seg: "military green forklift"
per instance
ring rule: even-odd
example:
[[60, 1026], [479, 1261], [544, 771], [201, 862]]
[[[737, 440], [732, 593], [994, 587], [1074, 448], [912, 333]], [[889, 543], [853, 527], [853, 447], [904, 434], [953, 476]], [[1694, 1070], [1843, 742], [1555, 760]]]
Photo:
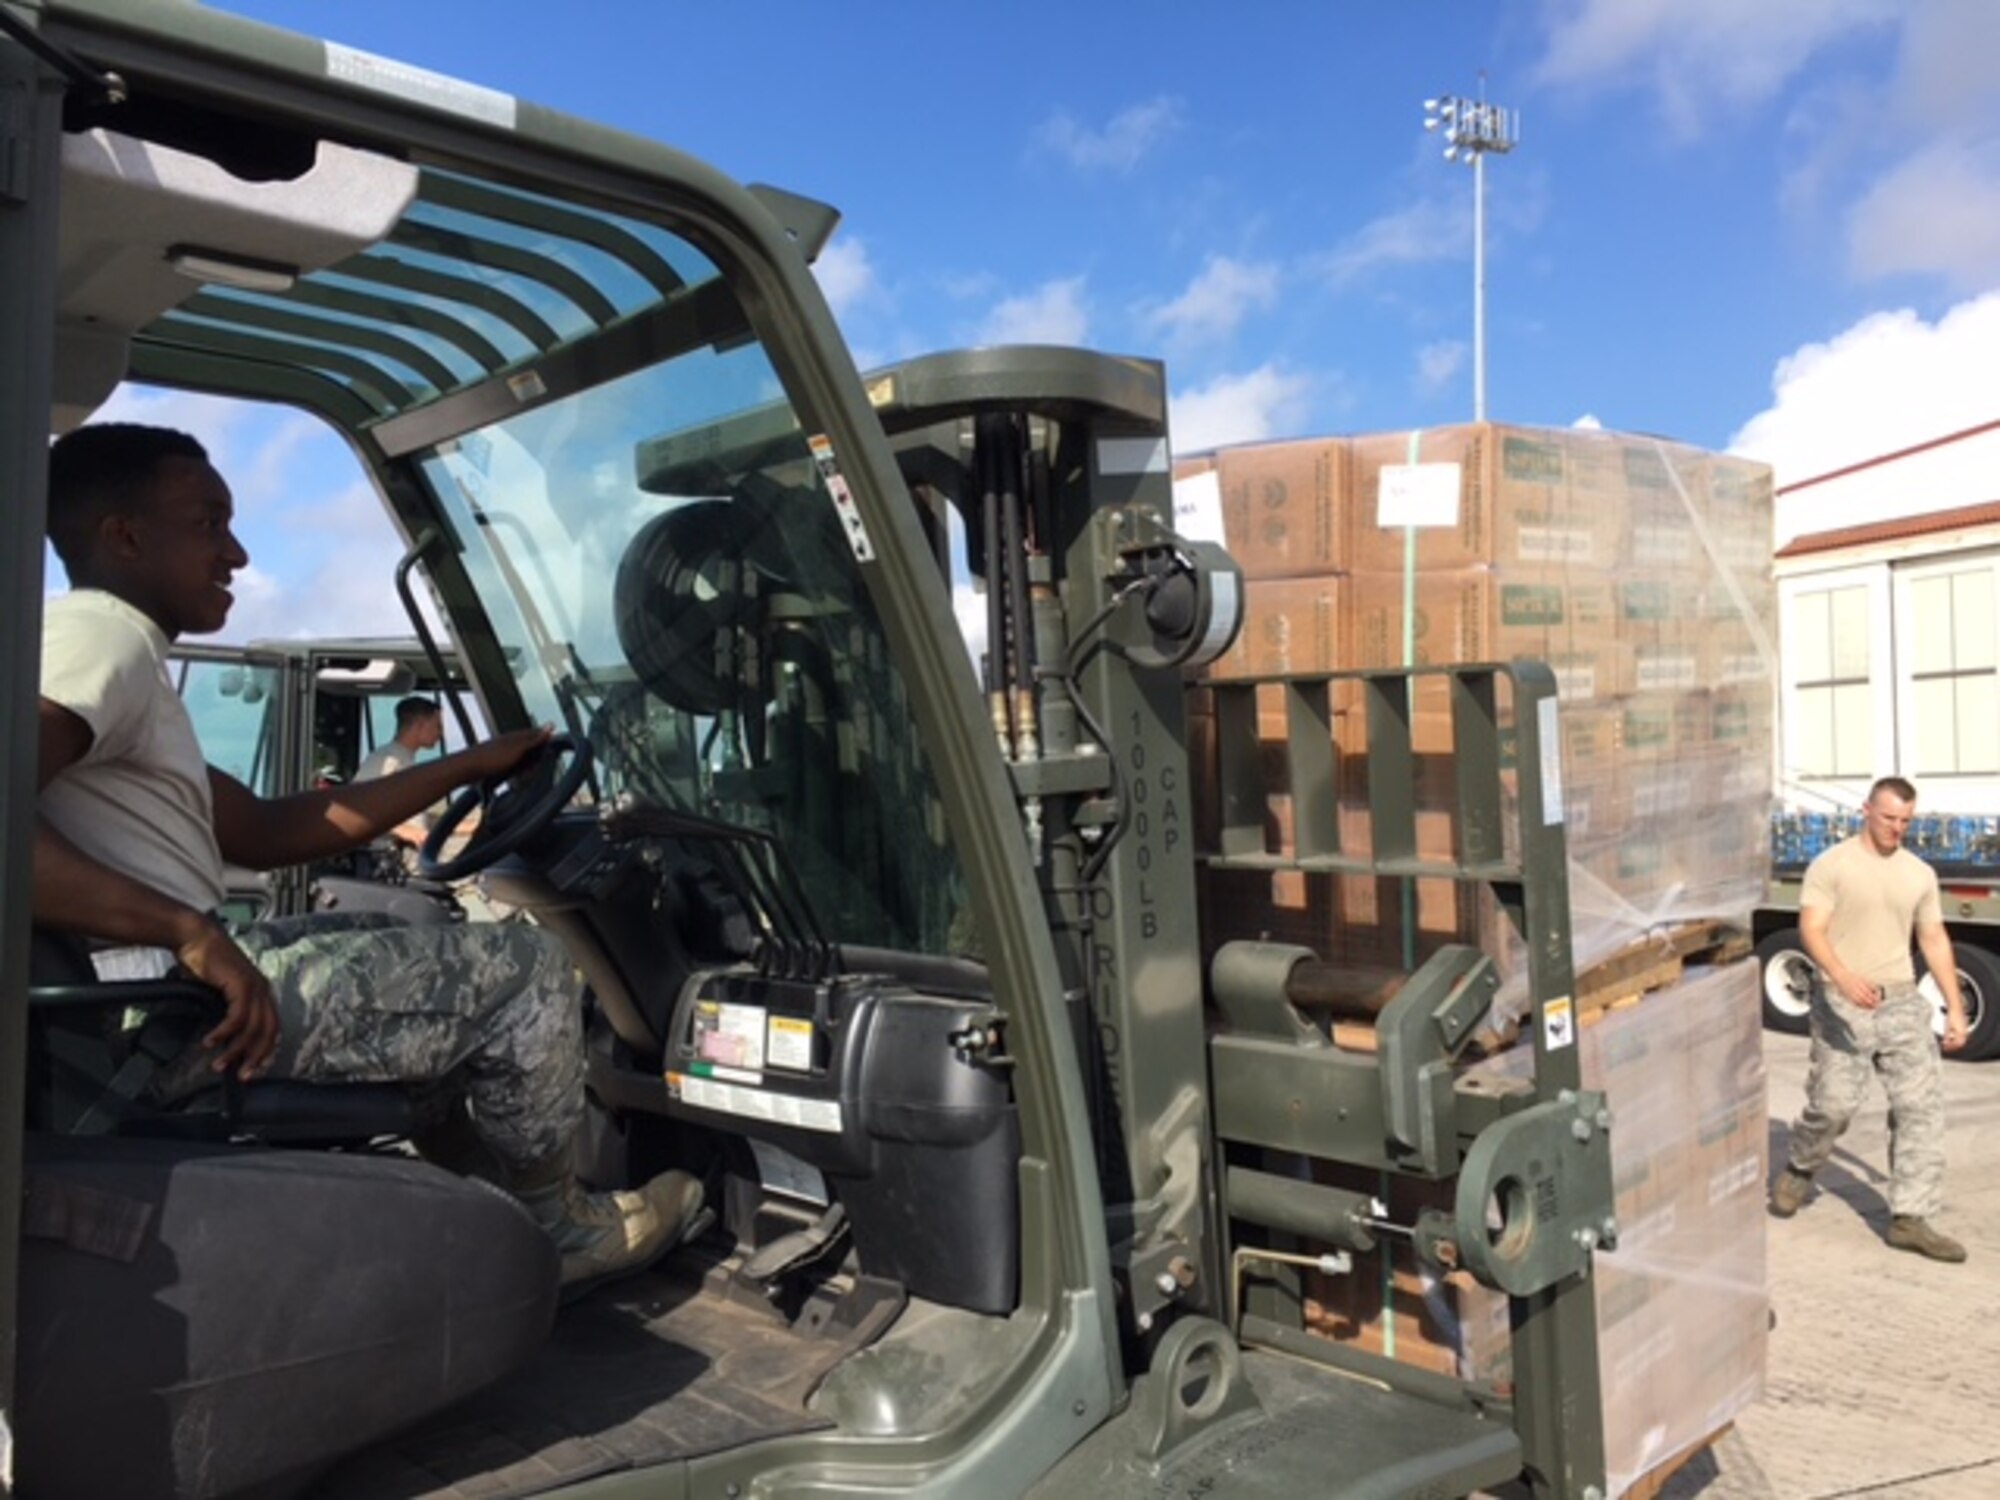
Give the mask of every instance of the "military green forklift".
[[[484, 790], [481, 831], [448, 856], [449, 813], [425, 850], [433, 875], [472, 874], [564, 941], [587, 981], [591, 1180], [622, 1186], [676, 1163], [707, 1178], [715, 1222], [658, 1268], [557, 1309], [552, 1254], [511, 1199], [411, 1158], [393, 1101], [269, 1083], [226, 1087], [202, 1108], [148, 1109], [125, 1054], [91, 1070], [81, 1053], [133, 1044], [101, 1019], [205, 1001], [197, 985], [94, 982], [37, 968], [30, 914], [36, 651], [7, 652], [0, 1241], [0, 1472], [26, 1496], [906, 1496], [1605, 1495], [1592, 1255], [1615, 1241], [1606, 1108], [1578, 1079], [1553, 678], [1530, 664], [1215, 686], [1203, 754], [1190, 759], [1188, 673], [1226, 648], [1241, 617], [1241, 577], [1223, 552], [1173, 535], [1163, 371], [1154, 363], [1058, 349], [984, 349], [858, 374], [809, 269], [836, 216], [808, 198], [734, 182], [668, 149], [459, 81], [175, 0], [49, 0], [0, 8], [0, 449], [11, 640], [39, 639], [46, 446], [129, 380], [306, 409], [348, 439], [438, 601], [491, 724], [556, 726], [541, 773]], [[1320, 1003], [1329, 972], [1312, 949], [1199, 931], [1197, 870], [1450, 877], [1491, 886], [1527, 939], [1533, 1083], [1477, 1087], [1454, 1068], [1493, 1004], [1498, 976], [1479, 952], [1448, 946], [1419, 964], [1375, 1018], [1375, 1054], [1333, 1047]], [[1424, 1372], [1307, 1333], [1306, 1283], [1389, 1236], [1508, 1295], [1514, 1376], [1504, 1388]], [[1454, 860], [1418, 858], [1410, 706], [1419, 687], [1451, 702], [1459, 836]], [[1272, 841], [1259, 715], [1276, 701], [1296, 837]], [[1365, 757], [1369, 855], [1336, 838], [1336, 757]], [[949, 603], [954, 578], [980, 579], [990, 608], [981, 682]], [[1429, 1184], [1438, 1207], [1400, 1221], [1340, 1173]]]

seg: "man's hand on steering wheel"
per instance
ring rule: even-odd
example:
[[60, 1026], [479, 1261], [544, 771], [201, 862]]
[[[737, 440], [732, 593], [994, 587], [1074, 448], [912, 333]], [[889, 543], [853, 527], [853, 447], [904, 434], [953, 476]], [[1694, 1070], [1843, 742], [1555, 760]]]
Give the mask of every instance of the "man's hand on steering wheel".
[[[574, 734], [553, 734], [548, 726], [504, 734], [460, 753], [472, 774], [452, 798], [431, 828], [418, 858], [419, 873], [428, 880], [450, 882], [485, 869], [530, 842], [549, 826], [584, 785], [592, 760], [589, 742]], [[446, 859], [443, 852], [474, 807], [482, 809], [478, 828], [453, 857]], [[564, 755], [569, 763], [557, 769]]]
[[553, 726], [545, 724], [533, 728], [511, 731], [474, 744], [461, 751], [459, 759], [466, 770], [458, 785], [508, 776], [536, 757], [548, 744], [553, 734]]

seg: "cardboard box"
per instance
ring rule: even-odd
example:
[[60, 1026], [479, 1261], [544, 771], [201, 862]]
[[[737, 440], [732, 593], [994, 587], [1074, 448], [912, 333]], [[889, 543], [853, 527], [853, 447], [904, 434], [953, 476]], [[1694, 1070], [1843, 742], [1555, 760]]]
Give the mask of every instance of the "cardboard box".
[[[1401, 574], [1357, 573], [1348, 579], [1350, 625], [1347, 634], [1347, 665], [1369, 669], [1403, 665], [1405, 616], [1410, 613], [1409, 645], [1417, 665], [1528, 660], [1546, 663], [1555, 674], [1559, 696], [1566, 702], [1597, 702], [1629, 694], [1635, 687], [1636, 651], [1611, 628], [1611, 583], [1589, 576], [1568, 576], [1528, 570], [1468, 569], [1415, 575], [1408, 585]], [[1692, 680], [1696, 662], [1689, 652], [1685, 675]]]
[[1605, 434], [1472, 424], [1424, 431], [1355, 438], [1352, 445], [1354, 539], [1350, 550], [1354, 571], [1395, 571], [1404, 565], [1405, 531], [1381, 526], [1379, 506], [1382, 468], [1408, 464], [1457, 463], [1461, 471], [1456, 524], [1416, 531], [1416, 567], [1422, 572], [1486, 565], [1605, 571], [1617, 566], [1622, 535], [1623, 470], [1617, 443]]
[[1210, 678], [1223, 681], [1279, 674], [1337, 671], [1341, 668], [1346, 627], [1346, 581], [1338, 576], [1317, 576], [1291, 579], [1252, 579], [1245, 582], [1245, 619], [1234, 644], [1209, 670]]
[[1345, 439], [1330, 438], [1227, 449], [1214, 456], [1222, 500], [1226, 545], [1248, 579], [1284, 578], [1345, 571], [1350, 528], [1349, 445]]
[[1715, 622], [1702, 633], [1700, 643], [1702, 685], [1710, 689], [1761, 688], [1768, 693], [1774, 689], [1779, 677], [1776, 655], [1766, 656], [1766, 650], [1776, 648], [1776, 637], [1767, 631], [1757, 633], [1741, 617]]

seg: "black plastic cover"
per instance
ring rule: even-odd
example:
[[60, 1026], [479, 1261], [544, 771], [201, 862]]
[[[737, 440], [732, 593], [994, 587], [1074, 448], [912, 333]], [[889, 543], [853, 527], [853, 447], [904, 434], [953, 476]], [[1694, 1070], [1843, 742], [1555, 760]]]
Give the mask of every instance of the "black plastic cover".
[[920, 994], [880, 976], [844, 976], [818, 983], [777, 979], [746, 968], [700, 974], [683, 990], [669, 1035], [666, 1070], [672, 1113], [708, 1127], [773, 1143], [822, 1171], [846, 1208], [864, 1273], [898, 1281], [914, 1296], [986, 1313], [1008, 1313], [1018, 1297], [1018, 1122], [1005, 1074], [960, 1041], [990, 1017], [990, 1006], [973, 999]]

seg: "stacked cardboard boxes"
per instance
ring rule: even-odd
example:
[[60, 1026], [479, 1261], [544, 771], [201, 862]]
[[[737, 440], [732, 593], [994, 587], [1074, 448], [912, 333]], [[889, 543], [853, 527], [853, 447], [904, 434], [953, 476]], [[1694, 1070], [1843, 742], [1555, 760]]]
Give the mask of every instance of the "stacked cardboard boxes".
[[[1417, 433], [1259, 445], [1184, 464], [1179, 475], [1212, 471], [1229, 548], [1246, 572], [1247, 619], [1236, 644], [1210, 674], [1214, 679], [1528, 658], [1551, 665], [1562, 701], [1562, 772], [1578, 964], [1611, 954], [1661, 922], [1748, 912], [1767, 878], [1775, 590], [1770, 577], [1771, 487], [1768, 468], [1646, 437], [1476, 424]], [[1419, 887], [1416, 914], [1382, 882], [1353, 878], [1319, 883], [1210, 881], [1211, 913], [1230, 927], [1289, 931], [1333, 959], [1410, 964], [1444, 942], [1475, 941], [1515, 968], [1519, 949], [1492, 906], [1475, 892]], [[1413, 724], [1425, 855], [1450, 855], [1450, 721], [1441, 680], [1419, 692]], [[1345, 690], [1334, 706], [1343, 752], [1343, 848], [1366, 852], [1366, 764], [1357, 694]], [[1452, 501], [1425, 526], [1384, 525], [1384, 499], [1414, 467]], [[1285, 787], [1274, 786], [1273, 852], [1283, 852]], [[1272, 713], [1266, 736], [1282, 740], [1282, 717]]]
[[[1576, 967], [1580, 972], [1681, 920], [1747, 920], [1768, 879], [1775, 590], [1770, 577], [1771, 487], [1769, 469], [1644, 437], [1481, 426], [1228, 450], [1209, 459], [1229, 547], [1246, 571], [1247, 620], [1237, 645], [1209, 675], [1216, 680], [1527, 658], [1550, 664], [1559, 694], [1560, 784]], [[1579, 1035], [1584, 1083], [1609, 1093], [1620, 1248], [1598, 1258], [1595, 1286], [1613, 1495], [1723, 1425], [1760, 1393], [1768, 1315], [1763, 1257], [1764, 1105], [1757, 965], [1743, 961], [1703, 970], [1598, 1018]], [[1521, 944], [1484, 887], [1448, 881], [1204, 870], [1204, 940], [1262, 937], [1305, 945], [1360, 975], [1405, 972], [1445, 942], [1475, 943], [1501, 966], [1503, 1021], [1526, 1007]], [[1327, 1336], [1416, 1365], [1504, 1385], [1511, 1377], [1507, 1301], [1466, 1277], [1428, 1272], [1401, 1241], [1308, 1286], [1307, 1323]], [[1446, 861], [1457, 853], [1448, 686], [1436, 678], [1413, 701], [1418, 855]], [[1331, 705], [1342, 851], [1367, 853], [1369, 755], [1359, 691], [1337, 687]], [[1267, 793], [1265, 847], [1278, 855], [1296, 849], [1281, 692], [1257, 689]], [[1367, 1174], [1397, 1222], [1448, 1203], [1433, 1185]], [[1413, 479], [1429, 500], [1431, 526], [1383, 525], [1382, 493], [1406, 493]], [[1532, 1050], [1521, 1045], [1478, 1065], [1508, 1078], [1532, 1072]], [[1215, 728], [1199, 685], [1193, 697], [1196, 767]]]
[[[1769, 1326], [1764, 1210], [1767, 1150], [1757, 964], [1749, 960], [1692, 970], [1682, 982], [1630, 1006], [1601, 1012], [1579, 1033], [1584, 1086], [1605, 1091], [1611, 1106], [1617, 1249], [1598, 1253], [1593, 1274], [1605, 1439], [1613, 1498], [1671, 1458], [1704, 1442], [1761, 1395]], [[1506, 1391], [1513, 1378], [1508, 1300], [1460, 1271], [1444, 1274], [1422, 1265], [1406, 1241], [1386, 1236], [1345, 1275], [1308, 1277], [1306, 1326], [1347, 1346]], [[1409, 1223], [1424, 1209], [1452, 1211], [1451, 1188], [1337, 1167], [1322, 1169], [1324, 1181], [1382, 1197], [1392, 1222]], [[1474, 1076], [1520, 1079], [1532, 1072], [1532, 1050], [1516, 1047], [1474, 1065]]]
[[[1579, 1034], [1584, 1086], [1605, 1090], [1613, 1112], [1612, 1147], [1619, 1245], [1596, 1258], [1595, 1287], [1607, 1450], [1614, 1497], [1672, 1456], [1701, 1443], [1761, 1395], [1770, 1314], [1765, 1250], [1766, 1106], [1757, 963], [1749, 958], [1718, 967], [1692, 969], [1682, 981], [1627, 1008], [1612, 1010]], [[1455, 1300], [1460, 1368], [1468, 1377], [1504, 1382], [1510, 1375], [1505, 1298], [1468, 1285]], [[1477, 1071], [1514, 1078], [1532, 1073], [1532, 1053], [1517, 1047], [1478, 1065]]]

